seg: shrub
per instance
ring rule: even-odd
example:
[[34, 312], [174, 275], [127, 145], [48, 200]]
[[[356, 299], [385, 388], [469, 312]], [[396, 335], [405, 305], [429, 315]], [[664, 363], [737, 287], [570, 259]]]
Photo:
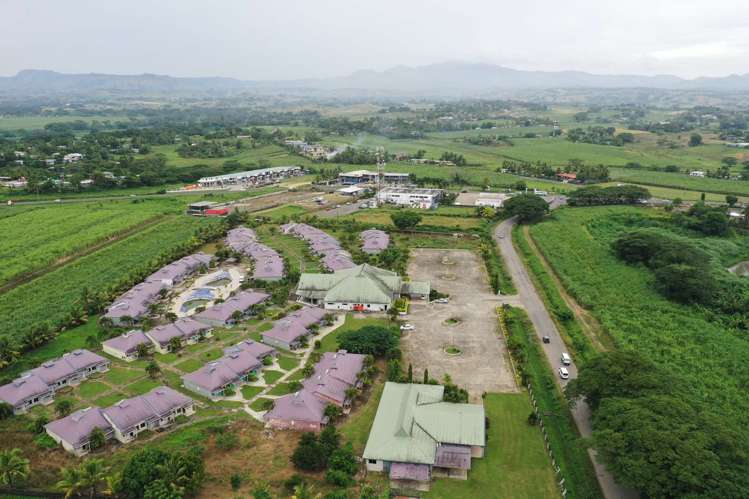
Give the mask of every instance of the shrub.
[[242, 478], [238, 473], [237, 475], [236, 473], [231, 475], [230, 479], [230, 483], [232, 490], [236, 491], [237, 490], [241, 487], [242, 482]]
[[239, 445], [239, 440], [235, 433], [230, 432], [226, 432], [218, 435], [215, 440], [216, 447], [222, 450], [231, 450], [237, 448]]

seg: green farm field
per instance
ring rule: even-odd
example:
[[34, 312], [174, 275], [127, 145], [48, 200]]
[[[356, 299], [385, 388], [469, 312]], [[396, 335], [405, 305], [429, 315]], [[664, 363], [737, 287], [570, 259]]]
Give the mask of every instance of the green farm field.
[[103, 122], [104, 121], [117, 122], [128, 121], [127, 117], [121, 115], [101, 116], [66, 115], [64, 116], [10, 116], [0, 117], [0, 131], [12, 131], [24, 129], [29, 130], [42, 129], [45, 125], [53, 123], [71, 122], [80, 120], [89, 123], [93, 121]]
[[[749, 396], [746, 391], [749, 369], [745, 360], [749, 355], [749, 344], [740, 332], [727, 329], [714, 320], [709, 312], [697, 307], [683, 305], [667, 300], [655, 290], [652, 272], [643, 267], [627, 265], [617, 259], [610, 249], [610, 244], [619, 234], [638, 227], [656, 225], [668, 230], [657, 211], [643, 208], [617, 207], [564, 208], [555, 212], [553, 218], [531, 227], [531, 235], [571, 295], [598, 319], [619, 350], [634, 350], [670, 371], [688, 387], [690, 395], [695, 402], [712, 406], [716, 412], [745, 426], [749, 415]], [[723, 267], [749, 257], [749, 245], [744, 237], [723, 238], [691, 237], [696, 245], [706, 251]]]
[[238, 153], [234, 155], [221, 158], [185, 158], [180, 156], [177, 152], [178, 145], [159, 145], [152, 148], [151, 153], [145, 157], [152, 156], [158, 154], [163, 154], [167, 159], [168, 164], [177, 167], [183, 167], [197, 165], [219, 166], [223, 165], [226, 161], [236, 161], [244, 164], [251, 163], [256, 163], [260, 160], [267, 160], [271, 166], [302, 165], [310, 164], [310, 161], [302, 157], [290, 153], [282, 147], [277, 145], [265, 145], [254, 148], [243, 149]]
[[109, 290], [126, 280], [134, 280], [145, 272], [155, 260], [190, 242], [196, 230], [203, 226], [216, 223], [215, 220], [181, 216], [171, 216], [163, 221], [121, 241], [94, 252], [0, 295], [0, 336], [16, 336], [29, 328], [46, 322], [54, 326], [59, 323], [77, 306], [83, 289], [98, 290]]

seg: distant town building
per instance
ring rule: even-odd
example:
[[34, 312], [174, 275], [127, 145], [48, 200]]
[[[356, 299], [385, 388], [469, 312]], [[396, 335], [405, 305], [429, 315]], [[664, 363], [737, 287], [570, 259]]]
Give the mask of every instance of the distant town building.
[[281, 179], [303, 174], [302, 168], [297, 166], [281, 166], [247, 171], [209, 177], [203, 177], [197, 181], [201, 188], [225, 188], [233, 186], [250, 187], [269, 184], [277, 181]]
[[706, 176], [706, 172], [704, 171], [695, 170], [689, 172], [689, 176], [696, 177], [704, 177]]
[[385, 188], [380, 190], [377, 196], [379, 202], [382, 202], [415, 208], [428, 209], [432, 209], [437, 207], [445, 191], [438, 189], [406, 188]]
[[63, 156], [63, 162], [66, 163], [73, 163], [82, 160], [83, 156], [81, 153], [70, 153]]

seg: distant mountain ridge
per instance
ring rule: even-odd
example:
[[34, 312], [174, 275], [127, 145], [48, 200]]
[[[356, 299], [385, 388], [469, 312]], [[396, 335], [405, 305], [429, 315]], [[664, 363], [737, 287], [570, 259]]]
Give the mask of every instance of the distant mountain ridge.
[[448, 62], [415, 67], [399, 66], [383, 71], [361, 70], [346, 76], [330, 78], [268, 81], [258, 80], [243, 80], [221, 77], [176, 77], [152, 74], [131, 75], [91, 74], [67, 74], [44, 70], [25, 70], [12, 77], [0, 77], [0, 92], [15, 94], [113, 92], [136, 94], [179, 92], [187, 93], [252, 91], [317, 90], [330, 91], [355, 90], [367, 92], [446, 94], [463, 94], [513, 89], [596, 88], [604, 89], [623, 88], [646, 88], [670, 90], [696, 90], [749, 91], [749, 74], [685, 79], [670, 75], [643, 76], [639, 75], [602, 75], [576, 71], [532, 71], [518, 70], [490, 64], [459, 62]]

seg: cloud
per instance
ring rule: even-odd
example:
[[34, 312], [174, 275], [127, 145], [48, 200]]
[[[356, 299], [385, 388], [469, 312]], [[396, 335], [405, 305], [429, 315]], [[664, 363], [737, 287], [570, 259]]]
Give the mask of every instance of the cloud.
[[717, 42], [713, 43], [704, 43], [685, 46], [670, 49], [651, 52], [649, 55], [657, 60], [666, 61], [678, 59], [697, 59], [720, 58], [732, 58], [741, 56], [745, 52], [741, 48], [724, 42]]

